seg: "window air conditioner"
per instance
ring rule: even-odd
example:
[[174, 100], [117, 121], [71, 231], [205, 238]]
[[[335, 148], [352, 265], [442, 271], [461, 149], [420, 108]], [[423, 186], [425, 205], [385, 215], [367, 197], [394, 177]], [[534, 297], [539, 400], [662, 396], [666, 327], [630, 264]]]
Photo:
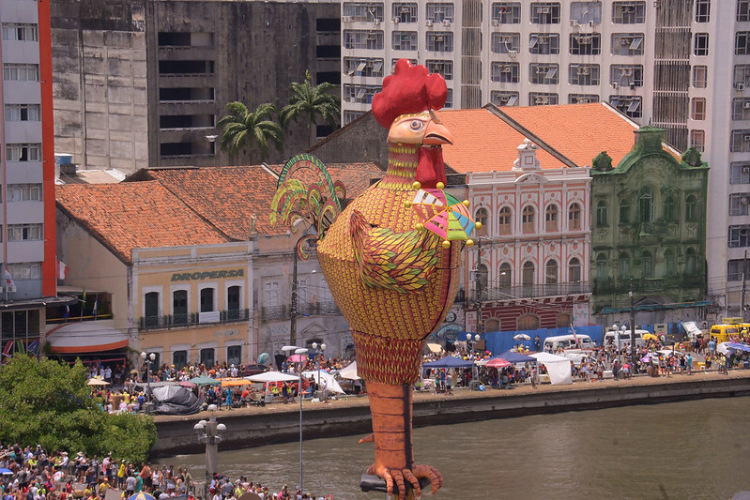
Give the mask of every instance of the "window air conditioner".
[[734, 86], [737, 91], [744, 91], [745, 89], [745, 84], [740, 82], [734, 84]]
[[550, 14], [551, 12], [551, 8], [547, 7], [540, 7], [537, 12], [540, 14]]
[[352, 22], [353, 18], [352, 16], [342, 16], [342, 20], [344, 23], [348, 23]]
[[613, 88], [614, 89], [618, 89], [619, 85], [617, 82], [612, 82], [612, 84], [611, 84]]
[[570, 23], [571, 26], [574, 27], [579, 27], [579, 22], [576, 20], [571, 20]]
[[501, 72], [506, 73], [511, 73], [512, 71], [512, 70], [511, 66], [505, 66], [501, 67]]
[[441, 43], [444, 42], [444, 37], [442, 36], [437, 36], [439, 37], [435, 37], [434, 41], [437, 43]]
[[9, 293], [16, 293], [17, 289], [18, 288], [14, 285], [9, 285], [6, 287], [6, 291]]
[[373, 24], [377, 26], [380, 25], [381, 21], [379, 18], [374, 18], [373, 20]]
[[508, 54], [511, 58], [515, 58], [518, 54], [518, 51], [516, 50], [510, 50], [509, 49]]
[[500, 25], [500, 21], [497, 19], [492, 19], [491, 24], [491, 25], [496, 27]]
[[745, 135], [743, 136], [743, 140], [747, 142], [750, 141], [750, 133], [749, 135]]
[[622, 38], [620, 41], [620, 45], [626, 46], [624, 45], [630, 45], [632, 42], [632, 40], [627, 38]]
[[547, 97], [536, 97], [535, 100], [535, 104], [546, 104], [549, 102]]
[[448, 19], [442, 21], [443, 26], [448, 27], [452, 24], [451, 23]]
[[589, 69], [587, 68], [579, 67], [577, 71], [577, 74], [580, 75], [589, 75]]
[[426, 22], [426, 26], [428, 27], [432, 27], [433, 25], [433, 21], [431, 20], [427, 20]]
[[743, 103], [743, 108], [746, 109], [750, 109], [750, 101], [747, 101]]
[[398, 17], [393, 17], [392, 20], [393, 24], [398, 24], [400, 20], [400, 18]]

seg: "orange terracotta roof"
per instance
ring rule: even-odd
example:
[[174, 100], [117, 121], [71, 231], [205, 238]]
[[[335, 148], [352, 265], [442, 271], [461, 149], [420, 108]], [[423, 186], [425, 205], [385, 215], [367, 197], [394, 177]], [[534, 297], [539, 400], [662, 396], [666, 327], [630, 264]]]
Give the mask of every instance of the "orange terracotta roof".
[[[458, 173], [501, 171], [510, 171], [513, 167], [513, 163], [518, 157], [517, 147], [522, 144], [525, 136], [506, 123], [487, 109], [443, 110], [436, 113], [441, 121], [453, 134], [454, 144], [443, 146], [444, 161]], [[536, 154], [543, 169], [560, 168], [564, 166], [562, 162], [540, 147]]]
[[612, 158], [613, 166], [617, 165], [634, 146], [637, 124], [604, 103], [563, 105], [522, 107], [501, 107], [500, 111], [536, 135], [553, 148], [580, 166], [591, 166], [594, 158], [604, 150]]
[[81, 184], [56, 186], [57, 206], [76, 220], [120, 259], [126, 263], [131, 263], [132, 249], [204, 244], [215, 244], [231, 241], [197, 215], [179, 199], [157, 182], [141, 182], [135, 183], [101, 184]]
[[[157, 180], [203, 218], [229, 237], [241, 240], [247, 239], [251, 231], [251, 216], [256, 215], [256, 229], [259, 235], [278, 235], [286, 233], [287, 228], [280, 225], [271, 226], [269, 219], [272, 201], [276, 190], [277, 179], [260, 166], [239, 166], [231, 167], [180, 168], [146, 171], [146, 178]], [[373, 163], [359, 163], [357, 164], [336, 164], [326, 165], [333, 179], [342, 181], [346, 188], [348, 198], [356, 196], [370, 185], [369, 178], [382, 177], [383, 173]], [[272, 171], [279, 172], [282, 166], [271, 166]]]

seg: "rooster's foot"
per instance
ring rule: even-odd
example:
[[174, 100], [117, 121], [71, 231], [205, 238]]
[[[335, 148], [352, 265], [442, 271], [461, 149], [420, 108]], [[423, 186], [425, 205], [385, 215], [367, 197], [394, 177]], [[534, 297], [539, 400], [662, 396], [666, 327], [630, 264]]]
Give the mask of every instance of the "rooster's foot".
[[368, 469], [367, 473], [375, 475], [386, 481], [387, 491], [389, 497], [394, 494], [394, 483], [399, 500], [404, 500], [406, 496], [405, 482], [409, 482], [414, 491], [414, 498], [421, 498], [422, 491], [419, 482], [419, 478], [428, 478], [432, 486], [430, 494], [436, 493], [442, 485], [442, 475], [435, 467], [427, 465], [416, 465], [411, 469], [403, 469], [380, 467], [374, 464]]

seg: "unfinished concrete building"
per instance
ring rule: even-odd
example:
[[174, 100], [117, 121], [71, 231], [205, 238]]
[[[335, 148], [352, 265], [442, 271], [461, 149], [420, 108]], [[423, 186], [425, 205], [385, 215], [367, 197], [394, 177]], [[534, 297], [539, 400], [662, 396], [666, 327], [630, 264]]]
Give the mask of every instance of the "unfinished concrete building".
[[[119, 169], [129, 173], [143, 167], [204, 166], [260, 163], [260, 153], [246, 148], [231, 156], [218, 148], [217, 120], [227, 114], [226, 103], [241, 100], [253, 111], [258, 104], [270, 102], [279, 108], [288, 102], [291, 82], [302, 82], [309, 68], [315, 83], [341, 81], [339, 3], [307, 2], [302, 3], [280, 2], [116, 0], [106, 2], [61, 0], [52, 3], [52, 44], [53, 48], [56, 151], [73, 154], [73, 161], [83, 169]], [[327, 133], [325, 126], [308, 132], [304, 119], [290, 127], [282, 153], [271, 147], [269, 161], [278, 162], [309, 146], [310, 140]]]

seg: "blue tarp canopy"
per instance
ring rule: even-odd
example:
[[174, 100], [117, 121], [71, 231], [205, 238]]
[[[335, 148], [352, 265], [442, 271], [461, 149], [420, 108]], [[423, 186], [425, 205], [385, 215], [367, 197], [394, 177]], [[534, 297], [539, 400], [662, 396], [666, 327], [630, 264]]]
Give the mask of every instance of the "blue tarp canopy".
[[739, 350], [745, 352], [750, 352], [750, 346], [741, 343], [733, 342], [726, 342], [726, 347], [736, 350]]
[[493, 356], [493, 358], [501, 358], [506, 360], [514, 364], [517, 363], [536, 362], [536, 359], [530, 356], [511, 351], [507, 351], [497, 356]]
[[451, 356], [448, 356], [441, 359], [429, 362], [423, 364], [423, 368], [435, 369], [452, 368], [468, 368], [473, 366], [472, 362], [468, 360], [465, 360]]

